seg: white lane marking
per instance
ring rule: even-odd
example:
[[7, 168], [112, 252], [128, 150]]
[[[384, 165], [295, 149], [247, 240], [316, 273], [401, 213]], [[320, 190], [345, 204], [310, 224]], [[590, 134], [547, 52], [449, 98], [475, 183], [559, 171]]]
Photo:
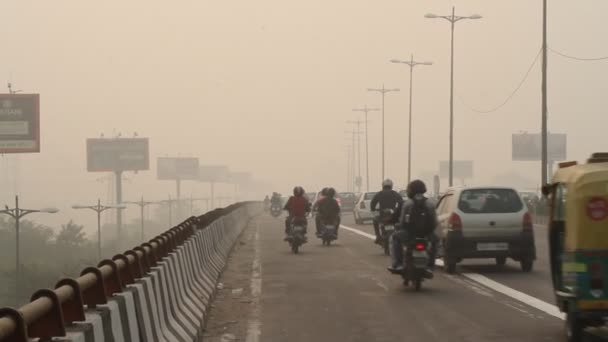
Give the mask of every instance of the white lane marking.
[[[476, 282], [494, 291], [505, 295], [527, 305], [535, 308], [551, 316], [564, 320], [565, 316], [555, 305], [545, 302], [539, 299], [521, 292], [497, 282], [477, 273], [462, 273], [463, 276]], [[374, 235], [369, 234], [357, 229], [341, 225], [341, 227], [351, 232], [370, 239], [375, 239]], [[436, 263], [439, 266], [443, 267], [444, 265], [443, 260], [438, 259]]]
[[564, 315], [556, 306], [506, 286], [479, 274], [473, 273], [463, 273], [462, 275], [483, 285], [493, 290], [506, 295], [527, 305], [535, 308], [559, 319], [565, 319]]
[[259, 224], [256, 223], [254, 242], [254, 257], [252, 265], [251, 287], [252, 305], [252, 311], [248, 326], [247, 333], [246, 342], [258, 342], [261, 334], [260, 311], [260, 296], [262, 292], [262, 265], [260, 259], [259, 232]]
[[358, 229], [357, 229], [342, 225], [340, 225], [340, 227], [356, 234], [375, 240], [375, 236], [371, 234], [366, 233]]

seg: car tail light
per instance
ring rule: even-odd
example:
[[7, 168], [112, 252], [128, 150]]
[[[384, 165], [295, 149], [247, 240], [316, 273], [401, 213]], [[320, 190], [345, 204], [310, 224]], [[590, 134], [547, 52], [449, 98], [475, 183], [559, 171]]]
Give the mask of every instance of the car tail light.
[[602, 265], [598, 262], [594, 262], [596, 263], [592, 263], [589, 265], [590, 273], [590, 288], [593, 290], [603, 290], [604, 286], [603, 282], [603, 278]]
[[420, 251], [422, 251], [426, 249], [426, 247], [424, 243], [417, 243], [415, 246], [415, 250]]
[[528, 212], [526, 212], [523, 217], [523, 231], [532, 231], [533, 229], [532, 215]]
[[455, 213], [452, 213], [448, 221], [448, 228], [452, 230], [461, 231], [462, 229], [462, 221], [460, 217], [460, 216]]
[[362, 201], [360, 204], [360, 209], [365, 209], [365, 202]]

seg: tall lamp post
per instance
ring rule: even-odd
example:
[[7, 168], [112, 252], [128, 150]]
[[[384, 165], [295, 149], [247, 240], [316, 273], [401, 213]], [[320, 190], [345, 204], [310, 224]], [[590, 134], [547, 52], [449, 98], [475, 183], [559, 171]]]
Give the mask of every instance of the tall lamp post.
[[453, 106], [454, 72], [454, 28], [456, 22], [467, 19], [482, 19], [481, 15], [476, 14], [469, 16], [455, 16], [455, 7], [453, 7], [451, 15], [445, 16], [440, 16], [430, 13], [425, 15], [426, 18], [433, 19], [445, 19], [451, 23], [451, 46], [450, 79], [450, 122], [449, 145], [449, 186], [453, 186], [453, 131], [454, 125], [453, 121], [454, 117], [453, 112]]
[[420, 65], [432, 65], [432, 62], [418, 62], [414, 60], [413, 53], [409, 61], [404, 61], [396, 59], [393, 59], [389, 62], [396, 63], [407, 64], [410, 68], [410, 76], [409, 99], [409, 107], [408, 142], [408, 162], [407, 181], [406, 185], [410, 183], [411, 179], [412, 141], [412, 110], [413, 78], [413, 70], [415, 66]]
[[4, 214], [12, 217], [15, 221], [16, 243], [16, 254], [15, 277], [15, 295], [17, 300], [19, 299], [21, 270], [20, 253], [20, 219], [25, 216], [29, 214], [36, 213], [46, 213], [53, 214], [59, 212], [59, 210], [55, 208], [31, 209], [24, 209], [19, 207], [19, 197], [15, 195], [15, 207], [11, 209], [6, 206], [4, 210], [0, 210], [0, 214]]
[[[123, 204], [113, 205], [102, 205], [99, 198], [96, 205], [75, 205], [71, 207], [74, 209], [89, 209], [95, 211], [97, 214], [97, 250], [98, 260], [101, 260], [101, 213], [107, 210], [112, 209], [124, 209], [127, 207]], [[117, 237], [120, 239], [120, 236]]]
[[374, 92], [378, 92], [382, 94], [382, 180], [386, 179], [385, 178], [385, 93], [398, 91], [400, 90], [396, 88], [390, 89], [385, 88], [383, 83], [382, 88], [368, 88], [367, 91]]
[[154, 204], [158, 204], [159, 202], [148, 201], [144, 201], [143, 195], [140, 200], [141, 201], [127, 201], [123, 203], [127, 204], [131, 204], [138, 205], [140, 208], [140, 239], [141, 241], [145, 241], [145, 220], [144, 211], [145, 207]]
[[355, 112], [364, 112], [365, 114], [365, 138], [366, 160], [366, 191], [369, 192], [369, 166], [368, 133], [368, 112], [373, 111], [378, 111], [381, 109], [373, 108], [368, 108], [366, 104], [363, 108], [357, 108], [352, 110]]

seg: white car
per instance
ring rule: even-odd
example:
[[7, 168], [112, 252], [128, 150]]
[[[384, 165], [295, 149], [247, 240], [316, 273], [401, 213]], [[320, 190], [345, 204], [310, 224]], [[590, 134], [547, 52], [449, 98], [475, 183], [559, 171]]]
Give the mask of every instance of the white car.
[[356, 225], [357, 224], [363, 224], [367, 221], [368, 222], [373, 222], [373, 214], [371, 211], [371, 201], [377, 192], [365, 192], [360, 195], [358, 199], [353, 212]]
[[497, 265], [504, 265], [508, 257], [520, 262], [522, 270], [526, 272], [531, 271], [536, 255], [532, 217], [525, 204], [516, 190], [511, 187], [474, 187], [450, 188], [439, 200], [437, 207], [439, 225], [437, 229], [443, 248], [443, 256], [446, 269], [448, 273], [453, 273], [457, 263], [466, 258], [495, 258]]

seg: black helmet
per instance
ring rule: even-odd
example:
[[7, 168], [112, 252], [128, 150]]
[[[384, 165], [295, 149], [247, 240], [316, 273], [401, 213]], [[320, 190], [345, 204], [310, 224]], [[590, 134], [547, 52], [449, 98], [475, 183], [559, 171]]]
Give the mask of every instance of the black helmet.
[[295, 188], [294, 186], [293, 192], [294, 196], [302, 196], [304, 193], [304, 189], [300, 186], [296, 186]]
[[413, 180], [408, 184], [407, 191], [407, 195], [410, 199], [417, 195], [421, 195], [427, 192], [427, 190], [426, 186], [424, 182], [420, 180]]
[[336, 195], [336, 191], [335, 189], [330, 187], [331, 188], [328, 188], [326, 192], [326, 196], [332, 198]]

